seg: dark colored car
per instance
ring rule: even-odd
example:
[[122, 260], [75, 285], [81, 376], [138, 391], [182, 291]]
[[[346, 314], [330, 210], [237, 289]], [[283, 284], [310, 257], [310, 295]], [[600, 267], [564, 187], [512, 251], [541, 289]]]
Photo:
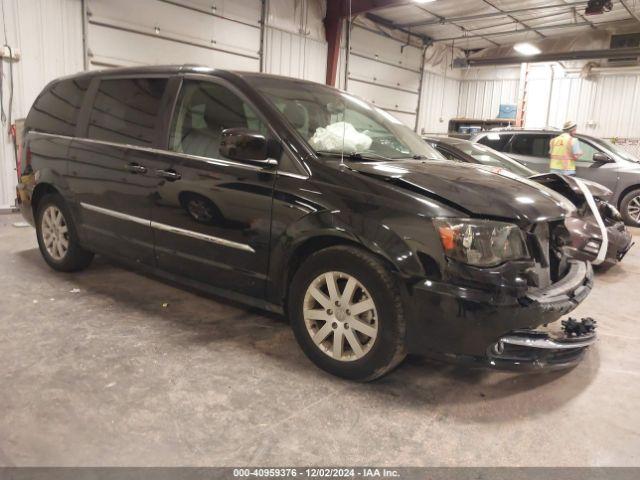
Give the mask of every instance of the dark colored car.
[[566, 218], [565, 225], [572, 235], [572, 244], [566, 247], [572, 250], [570, 254], [576, 258], [583, 258], [598, 264], [605, 269], [614, 265], [623, 258], [633, 245], [632, 236], [626, 227], [619, 211], [607, 201], [613, 193], [605, 187], [589, 180], [582, 180], [594, 198], [594, 204], [607, 231], [606, 257], [598, 258], [603, 240], [603, 234], [594, 212], [590, 207], [586, 197], [575, 178], [551, 173], [539, 174], [509, 157], [484, 145], [457, 138], [432, 136], [423, 138], [446, 158], [451, 160], [484, 165], [494, 168], [505, 169], [511, 173], [525, 177], [544, 185], [568, 198], [577, 208], [576, 214]]
[[593, 330], [549, 332], [540, 328], [574, 309], [593, 288], [590, 263], [573, 259], [560, 247], [569, 237], [563, 221], [576, 208], [563, 197], [534, 183], [444, 160], [415, 133], [379, 108], [345, 92], [315, 83], [260, 74], [222, 71], [199, 67], [149, 67], [85, 73], [51, 82], [38, 97], [27, 118], [18, 199], [24, 216], [35, 226], [40, 249], [46, 262], [56, 270], [73, 271], [87, 267], [97, 252], [196, 289], [288, 315], [299, 344], [311, 360], [327, 371], [350, 379], [370, 380], [387, 373], [410, 352], [513, 368], [563, 367], [575, 364], [595, 338]]
[[[607, 140], [578, 133], [576, 137], [579, 141], [583, 155], [576, 163], [576, 173], [578, 177], [599, 183], [612, 190], [613, 194], [610, 200], [619, 210], [628, 225], [640, 227], [640, 158], [612, 143]], [[483, 132], [472, 137], [471, 141], [481, 143], [506, 154], [538, 172], [545, 173], [549, 171], [549, 141], [563, 132], [555, 130], [523, 130], [507, 129]]]

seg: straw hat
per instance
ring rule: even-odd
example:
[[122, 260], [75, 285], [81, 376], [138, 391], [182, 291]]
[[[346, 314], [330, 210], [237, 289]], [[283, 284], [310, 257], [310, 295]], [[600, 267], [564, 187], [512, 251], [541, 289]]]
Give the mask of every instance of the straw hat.
[[566, 132], [568, 132], [576, 128], [577, 128], [577, 123], [574, 121], [566, 121], [563, 126], [562, 130]]

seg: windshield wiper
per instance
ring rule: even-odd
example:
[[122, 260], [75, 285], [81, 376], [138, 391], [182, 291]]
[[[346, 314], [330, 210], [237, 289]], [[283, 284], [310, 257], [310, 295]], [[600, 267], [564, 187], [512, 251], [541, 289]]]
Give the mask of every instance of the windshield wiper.
[[378, 160], [387, 161], [391, 161], [392, 159], [388, 157], [383, 156], [374, 152], [366, 152], [365, 154], [358, 152], [350, 152], [352, 153], [333, 151], [315, 151], [319, 155], [323, 155], [340, 157], [345, 156], [343, 157], [352, 161], [380, 161]]

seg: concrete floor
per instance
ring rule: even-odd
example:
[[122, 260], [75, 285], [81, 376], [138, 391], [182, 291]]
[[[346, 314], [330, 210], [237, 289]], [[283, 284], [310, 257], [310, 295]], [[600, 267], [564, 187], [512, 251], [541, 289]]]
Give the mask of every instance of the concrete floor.
[[301, 353], [288, 326], [281, 319], [188, 292], [97, 259], [87, 271], [77, 274], [58, 274], [48, 268], [37, 252], [34, 229], [13, 227], [18, 215], [1, 215], [0, 224], [0, 348], [0, 465], [206, 465], [211, 466], [264, 465], [549, 466], [640, 466], [640, 328], [638, 314], [640, 303], [640, 230], [634, 231], [637, 245], [620, 266], [596, 278], [596, 288], [575, 314], [597, 318], [601, 340], [578, 367], [565, 373], [518, 375], [445, 366], [412, 357], [395, 372], [372, 384], [355, 384], [332, 377], [315, 368]]

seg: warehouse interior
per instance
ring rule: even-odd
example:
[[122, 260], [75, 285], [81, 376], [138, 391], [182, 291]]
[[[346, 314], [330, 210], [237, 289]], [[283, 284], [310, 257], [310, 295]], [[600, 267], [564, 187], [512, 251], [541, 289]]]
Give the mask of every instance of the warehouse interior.
[[423, 137], [463, 137], [496, 126], [517, 130], [558, 130], [572, 120], [578, 133], [610, 142], [627, 155], [640, 158], [640, 0], [77, 0], [2, 0], [2, 134], [0, 138], [0, 280], [4, 293], [0, 308], [0, 379], [0, 466], [329, 466], [636, 467], [640, 465], [639, 415], [634, 405], [640, 402], [637, 282], [640, 278], [640, 227], [628, 223], [626, 227], [636, 246], [611, 269], [595, 272], [593, 291], [570, 315], [597, 319], [598, 341], [575, 368], [534, 374], [469, 368], [411, 354], [397, 369], [370, 384], [339, 379], [315, 367], [298, 347], [285, 316], [192, 290], [98, 256], [87, 270], [76, 273], [55, 273], [41, 260], [35, 233], [18, 212], [22, 128], [35, 100], [51, 80], [82, 72], [157, 65], [186, 65], [278, 75], [336, 87], [377, 107]]

